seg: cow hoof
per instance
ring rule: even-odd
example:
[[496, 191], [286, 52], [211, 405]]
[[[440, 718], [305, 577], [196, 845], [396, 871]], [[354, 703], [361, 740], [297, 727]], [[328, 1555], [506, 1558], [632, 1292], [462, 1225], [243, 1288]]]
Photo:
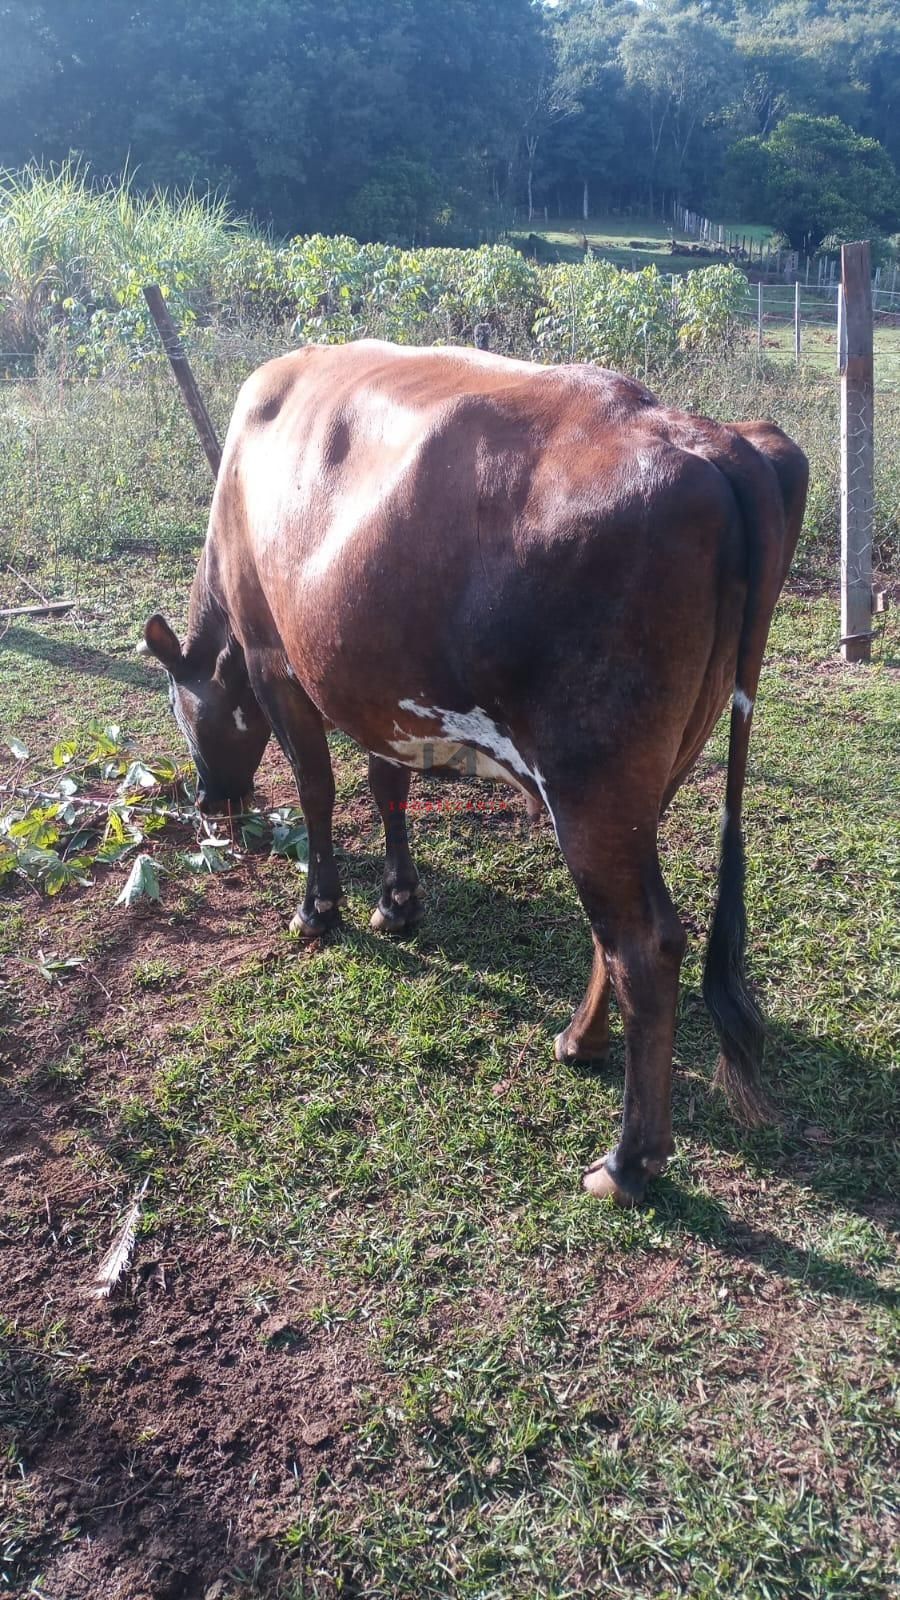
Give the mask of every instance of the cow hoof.
[[303, 906], [298, 907], [289, 924], [289, 931], [307, 939], [319, 938], [337, 926], [340, 921], [340, 908], [337, 902], [318, 901], [312, 911], [307, 912]]
[[569, 1030], [564, 1030], [557, 1035], [554, 1042], [554, 1053], [556, 1061], [565, 1066], [587, 1065], [602, 1066], [607, 1063], [609, 1054], [608, 1046], [591, 1051], [587, 1046], [579, 1048], [569, 1038]]
[[614, 1176], [608, 1165], [609, 1156], [594, 1163], [584, 1171], [582, 1182], [587, 1193], [596, 1198], [609, 1199], [622, 1208], [632, 1208], [640, 1204], [644, 1197], [644, 1185], [626, 1187]]
[[412, 931], [425, 915], [425, 906], [420, 889], [410, 891], [393, 891], [390, 903], [382, 899], [378, 904], [370, 920], [371, 931], [386, 933], [395, 937], [401, 936]]

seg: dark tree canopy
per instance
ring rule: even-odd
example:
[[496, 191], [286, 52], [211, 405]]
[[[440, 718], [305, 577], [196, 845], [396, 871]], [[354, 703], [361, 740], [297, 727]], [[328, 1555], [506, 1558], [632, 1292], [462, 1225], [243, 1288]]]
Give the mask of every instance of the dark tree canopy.
[[[461, 238], [502, 224], [513, 205], [572, 215], [632, 207], [666, 211], [673, 197], [710, 212], [779, 224], [793, 237], [898, 226], [894, 161], [900, 161], [900, 5], [887, 0], [556, 0], [182, 0], [0, 0], [0, 163], [8, 166], [81, 154], [99, 177], [135, 169], [139, 183], [226, 189], [237, 209], [251, 210], [281, 231], [339, 230], [383, 238]], [[824, 201], [815, 187], [826, 170], [829, 187]]]

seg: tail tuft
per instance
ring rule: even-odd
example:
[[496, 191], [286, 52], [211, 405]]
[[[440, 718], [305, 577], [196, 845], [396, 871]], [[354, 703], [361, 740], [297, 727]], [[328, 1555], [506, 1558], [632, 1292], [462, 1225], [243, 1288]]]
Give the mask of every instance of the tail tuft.
[[708, 945], [703, 986], [704, 999], [712, 1015], [719, 1037], [721, 1050], [714, 1081], [725, 1092], [737, 1119], [748, 1126], [760, 1126], [775, 1120], [775, 1112], [761, 1084], [760, 1071], [764, 1047], [765, 1028], [762, 1015], [748, 987], [745, 971], [746, 916], [744, 902], [745, 867], [743, 842], [739, 823], [727, 818], [723, 832], [717, 903]]
[[743, 1067], [738, 1065], [723, 1053], [718, 1058], [713, 1080], [714, 1085], [725, 1093], [735, 1119], [745, 1127], [756, 1128], [773, 1124], [779, 1120], [775, 1107], [763, 1088], [758, 1076], [751, 1078]]

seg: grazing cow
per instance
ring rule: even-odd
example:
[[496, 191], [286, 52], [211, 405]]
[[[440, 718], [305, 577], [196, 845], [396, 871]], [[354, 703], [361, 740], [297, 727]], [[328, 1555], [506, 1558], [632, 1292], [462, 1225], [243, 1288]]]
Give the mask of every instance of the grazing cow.
[[722, 1044], [716, 1078], [749, 1120], [761, 1115], [762, 1019], [746, 988], [741, 809], [752, 711], [771, 617], [798, 538], [807, 488], [807, 459], [777, 427], [764, 422], [725, 426], [663, 407], [642, 384], [593, 367], [545, 367], [470, 350], [404, 348], [362, 340], [342, 347], [309, 347], [264, 365], [241, 390], [226, 440], [205, 544], [192, 589], [185, 647], [159, 614], [146, 622], [145, 644], [169, 671], [171, 703], [198, 770], [198, 804], [217, 809], [246, 796], [272, 729], [294, 770], [309, 835], [308, 887], [291, 927], [317, 936], [336, 923], [341, 890], [332, 846], [333, 779], [325, 728], [332, 723], [369, 751], [369, 781], [386, 830], [386, 865], [373, 927], [398, 934], [418, 922], [424, 909], [404, 816], [412, 768], [464, 746], [477, 752], [478, 771], [510, 781], [547, 809], [591, 926], [595, 954], [588, 990], [554, 1049], [563, 1064], [605, 1055], [611, 985], [623, 1016], [627, 1068], [619, 1145], [584, 1175], [588, 1190], [633, 1204], [672, 1152], [670, 1087], [678, 976], [686, 939], [661, 874], [656, 844], [659, 818], [693, 764], [727, 701], [732, 707], [718, 896], [707, 953], [704, 990]]

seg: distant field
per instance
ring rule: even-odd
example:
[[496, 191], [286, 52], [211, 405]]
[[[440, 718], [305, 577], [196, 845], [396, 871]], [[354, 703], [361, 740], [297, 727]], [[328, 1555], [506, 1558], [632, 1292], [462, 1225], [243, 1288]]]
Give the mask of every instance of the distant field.
[[[631, 271], [653, 264], [665, 272], [681, 273], [709, 263], [709, 259], [671, 250], [672, 230], [659, 220], [604, 217], [584, 223], [578, 218], [561, 219], [547, 226], [520, 227], [511, 237], [522, 244], [532, 232], [546, 244], [546, 260], [574, 261], [582, 259], [584, 236], [595, 254]], [[801, 285], [801, 353], [803, 362], [826, 373], [836, 366], [836, 311], [834, 297], [811, 286]], [[770, 357], [794, 360], [793, 284], [768, 283], [764, 287], [763, 352]], [[900, 389], [900, 327], [876, 323], [875, 340], [876, 383], [882, 388]], [[755, 246], [775, 237], [768, 224], [747, 224], [724, 219], [725, 229], [753, 239]], [[756, 284], [749, 283], [745, 318], [753, 340], [756, 328]], [[882, 311], [891, 303], [885, 296], [877, 303]], [[900, 294], [895, 301], [900, 312]], [[678, 234], [677, 243], [687, 242]]]
[[[671, 228], [661, 221], [636, 218], [592, 218], [586, 223], [579, 218], [558, 219], [542, 226], [536, 216], [533, 225], [524, 224], [514, 230], [513, 239], [524, 242], [531, 232], [546, 242], [548, 259], [567, 261], [581, 260], [583, 253], [582, 240], [585, 236], [594, 253], [630, 270], [654, 264], [671, 272], [684, 272], [710, 259], [692, 255], [686, 250], [672, 251], [670, 247], [673, 236]], [[724, 221], [725, 228], [753, 238], [755, 245], [773, 236], [771, 228], [765, 224], [747, 224]], [[684, 245], [698, 242], [676, 233], [676, 242]]]
[[[801, 320], [801, 363], [827, 374], [837, 373], [837, 320], [835, 290], [827, 292], [801, 286], [800, 306]], [[879, 390], [900, 388], [900, 294], [894, 297], [880, 292], [876, 300], [876, 322], [874, 331], [875, 381]], [[763, 353], [769, 357], [794, 359], [794, 286], [790, 284], [764, 284], [763, 289]], [[757, 284], [748, 284], [747, 300], [742, 316], [752, 343], [757, 338]]]

